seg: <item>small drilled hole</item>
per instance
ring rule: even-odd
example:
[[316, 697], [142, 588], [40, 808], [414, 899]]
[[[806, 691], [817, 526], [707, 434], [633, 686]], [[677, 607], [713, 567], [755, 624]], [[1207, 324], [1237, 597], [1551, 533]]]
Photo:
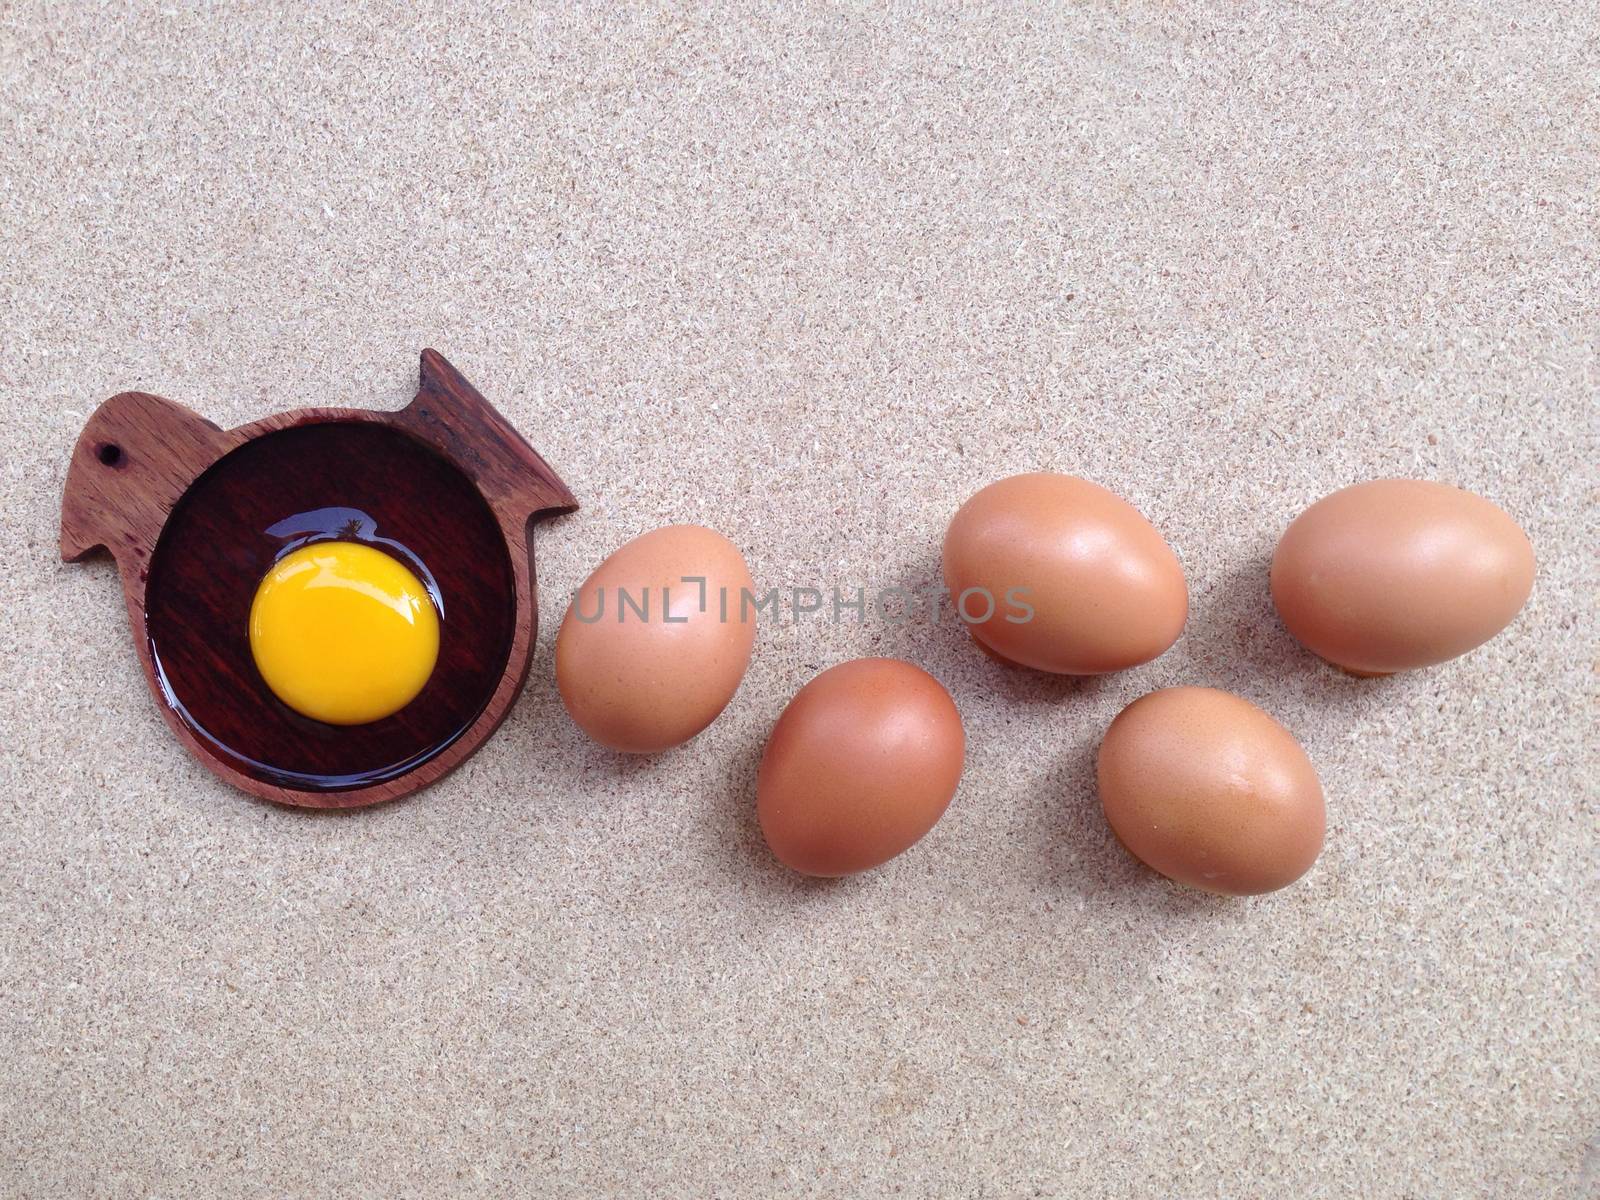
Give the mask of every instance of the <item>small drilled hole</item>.
[[98, 448], [97, 454], [99, 461], [106, 466], [117, 466], [122, 460], [123, 454], [120, 446], [113, 443], [105, 443]]

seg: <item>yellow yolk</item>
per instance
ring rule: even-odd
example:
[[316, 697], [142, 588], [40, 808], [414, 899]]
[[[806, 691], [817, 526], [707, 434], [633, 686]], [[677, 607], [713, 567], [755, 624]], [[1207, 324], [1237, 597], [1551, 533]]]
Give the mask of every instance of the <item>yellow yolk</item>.
[[434, 604], [416, 575], [396, 559], [368, 545], [350, 542], [323, 542], [302, 547], [279, 559], [260, 584], [249, 617], [249, 638], [256, 665], [275, 696], [301, 714], [330, 724], [353, 725], [376, 721], [403, 708], [420, 692], [436, 665], [439, 642], [439, 620]]

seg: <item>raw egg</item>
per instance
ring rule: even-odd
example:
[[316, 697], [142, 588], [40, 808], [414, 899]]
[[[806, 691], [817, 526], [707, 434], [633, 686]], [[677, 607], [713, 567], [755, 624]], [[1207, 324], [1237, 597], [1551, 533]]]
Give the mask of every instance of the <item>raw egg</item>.
[[868, 870], [907, 850], [932, 828], [951, 802], [963, 771], [965, 740], [960, 716], [950, 694], [929, 673], [901, 660], [870, 658], [843, 663], [821, 673], [802, 688], [783, 711], [770, 736], [758, 771], [757, 810], [763, 833], [776, 858], [794, 870], [814, 876], [841, 876]]
[[657, 753], [687, 741], [709, 726], [732, 699], [748, 667], [756, 632], [753, 583], [741, 551], [721, 534], [701, 526], [681, 525], [652, 530], [625, 544], [604, 560], [581, 586], [565, 616], [556, 642], [555, 664], [558, 689], [569, 715], [593, 740], [616, 751]]
[[1380, 675], [1437, 664], [1465, 653], [1495, 636], [1517, 615], [1530, 594], [1535, 573], [1534, 553], [1528, 538], [1509, 515], [1486, 499], [1443, 483], [1389, 478], [1346, 487], [1311, 506], [1287, 528], [1274, 555], [1270, 578], [1274, 603], [1289, 632], [1316, 654], [1355, 674]]
[[980, 646], [1004, 662], [1056, 673], [1080, 675], [1115, 671], [1154, 659], [1174, 643], [1186, 621], [1188, 601], [1184, 574], [1175, 554], [1152, 524], [1119, 496], [1085, 479], [1050, 473], [1016, 475], [987, 486], [966, 502], [951, 521], [942, 549], [945, 580], [959, 613]]
[[1151, 868], [1181, 883], [1217, 893], [1247, 895], [1272, 891], [1292, 883], [1307, 871], [1320, 853], [1325, 831], [1324, 798], [1316, 772], [1297, 740], [1267, 713], [1242, 698], [1208, 687], [1174, 687], [1150, 693], [1127, 706], [1113, 721], [1098, 751], [1097, 786], [1107, 821], [1127, 849]]
[[433, 671], [439, 651], [439, 620], [435, 605], [418, 577], [399, 560], [367, 544], [329, 540], [304, 546], [279, 559], [258, 586], [249, 616], [249, 641], [256, 666], [272, 692], [295, 712], [329, 724], [354, 725], [377, 721], [402, 709], [421, 691]]

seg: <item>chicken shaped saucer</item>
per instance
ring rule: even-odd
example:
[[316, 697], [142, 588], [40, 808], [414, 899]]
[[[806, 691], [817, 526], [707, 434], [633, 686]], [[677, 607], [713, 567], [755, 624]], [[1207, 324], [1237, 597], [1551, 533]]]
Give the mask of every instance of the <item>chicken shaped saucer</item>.
[[285, 805], [346, 809], [396, 799], [437, 780], [476, 751], [506, 716], [526, 679], [538, 626], [532, 519], [572, 511], [578, 502], [546, 463], [445, 358], [430, 349], [421, 355], [421, 385], [411, 404], [396, 412], [322, 408], [296, 409], [227, 432], [171, 400], [135, 391], [112, 396], [92, 414], [74, 449], [62, 503], [61, 554], [69, 562], [104, 547], [117, 563], [138, 654], [156, 703], [178, 738], [214, 773], [250, 794]]

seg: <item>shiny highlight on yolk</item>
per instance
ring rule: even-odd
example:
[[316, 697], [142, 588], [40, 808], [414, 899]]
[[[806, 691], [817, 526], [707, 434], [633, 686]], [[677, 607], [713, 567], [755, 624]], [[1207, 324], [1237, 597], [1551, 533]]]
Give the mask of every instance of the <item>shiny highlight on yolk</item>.
[[255, 663], [274, 695], [299, 713], [330, 724], [355, 725], [376, 721], [399, 711], [421, 691], [435, 667], [439, 644], [439, 620], [434, 604], [418, 577], [398, 560], [371, 546], [353, 542], [319, 542], [297, 549], [276, 562], [258, 587], [249, 618], [249, 637]]

